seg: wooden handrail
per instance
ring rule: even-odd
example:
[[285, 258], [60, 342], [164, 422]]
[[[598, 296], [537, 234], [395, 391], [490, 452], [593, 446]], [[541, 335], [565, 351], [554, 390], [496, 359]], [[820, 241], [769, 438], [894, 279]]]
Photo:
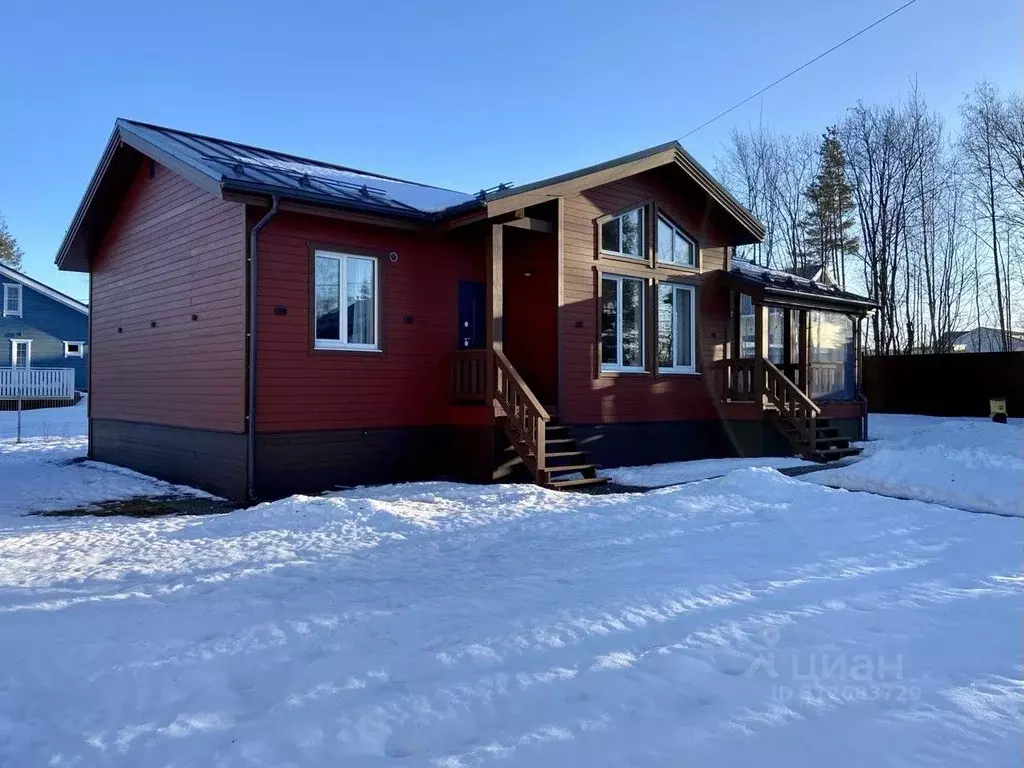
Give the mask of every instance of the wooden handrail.
[[814, 445], [816, 438], [816, 418], [821, 412], [820, 407], [815, 403], [768, 359], [762, 359], [764, 375], [763, 388], [769, 402], [778, 409], [780, 417], [790, 422], [801, 434], [809, 445]]
[[501, 351], [496, 349], [493, 353], [495, 376], [495, 388], [494, 397], [500, 407], [504, 410], [507, 420], [507, 426], [514, 437], [525, 445], [526, 452], [534, 465], [530, 468], [538, 477], [538, 482], [545, 482], [545, 466], [546, 426], [550, 419], [550, 415], [529, 388], [511, 363]]

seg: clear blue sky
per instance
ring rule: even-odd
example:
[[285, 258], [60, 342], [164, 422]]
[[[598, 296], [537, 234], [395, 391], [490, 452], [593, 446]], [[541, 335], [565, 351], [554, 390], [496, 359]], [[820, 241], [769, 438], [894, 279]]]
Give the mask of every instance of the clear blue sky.
[[[516, 2], [250, 2], [233, 4], [204, 0], [165, 3], [8, 0], [0, 7], [0, 210], [26, 253], [26, 272], [80, 298], [87, 296], [86, 278], [53, 268], [56, 251], [118, 115], [153, 122], [468, 191], [505, 181], [528, 182], [675, 138], [895, 7], [902, 0], [745, 0], [609, 3], [520, 0]], [[952, 120], [962, 96], [980, 78], [989, 78], [1004, 90], [1021, 88], [1021, 0], [919, 0], [916, 4], [765, 95], [686, 140], [687, 147], [710, 168], [730, 129], [757, 121], [759, 114], [781, 131], [818, 133], [859, 98], [871, 102], [895, 100], [915, 75], [932, 106]]]

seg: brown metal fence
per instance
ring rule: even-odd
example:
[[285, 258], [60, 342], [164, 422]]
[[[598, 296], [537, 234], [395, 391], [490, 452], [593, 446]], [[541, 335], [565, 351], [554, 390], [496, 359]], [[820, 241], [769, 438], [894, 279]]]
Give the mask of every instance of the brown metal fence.
[[872, 412], [951, 416], [989, 416], [989, 399], [1006, 398], [1009, 417], [1024, 417], [1024, 352], [1001, 352], [997, 353], [959, 353], [916, 355], [868, 356], [864, 358], [863, 389]]

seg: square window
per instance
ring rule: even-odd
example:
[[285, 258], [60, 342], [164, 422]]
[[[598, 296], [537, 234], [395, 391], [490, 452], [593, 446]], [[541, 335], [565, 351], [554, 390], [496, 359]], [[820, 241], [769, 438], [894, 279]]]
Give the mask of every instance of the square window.
[[314, 288], [315, 347], [325, 349], [348, 349], [379, 350], [378, 329], [378, 299], [377, 260], [371, 257], [321, 251], [315, 251]]
[[64, 358], [77, 357], [84, 357], [84, 342], [74, 342], [64, 341]]

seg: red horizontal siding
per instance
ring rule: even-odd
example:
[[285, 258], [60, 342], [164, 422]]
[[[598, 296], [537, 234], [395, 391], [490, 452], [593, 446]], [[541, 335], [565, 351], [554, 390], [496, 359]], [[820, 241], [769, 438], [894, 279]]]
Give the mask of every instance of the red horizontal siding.
[[95, 418], [234, 432], [244, 432], [245, 356], [245, 207], [220, 200], [160, 165], [150, 180], [147, 161], [137, 175], [103, 241], [91, 260], [91, 373], [90, 416]]
[[[562, 347], [563, 409], [567, 422], [582, 424], [701, 419], [718, 419], [721, 405], [712, 362], [724, 358], [728, 304], [725, 292], [716, 289], [708, 273], [724, 267], [726, 235], [715, 226], [707, 200], [683, 180], [678, 172], [661, 170], [648, 172], [566, 197], [564, 202]], [[615, 260], [597, 259], [596, 219], [653, 200], [660, 209], [704, 245], [701, 256], [700, 294], [697, 325], [701, 365], [699, 376], [634, 374], [598, 375], [598, 352], [597, 336], [600, 319], [596, 294], [598, 268], [615, 273]], [[659, 268], [647, 276], [663, 279], [671, 273]]]
[[[446, 236], [434, 235], [284, 212], [271, 221], [259, 236], [256, 431], [267, 432], [437, 425], [449, 422], [449, 359], [457, 340], [458, 280], [484, 281], [485, 240], [479, 229]], [[382, 353], [311, 350], [309, 243], [344, 250], [348, 248], [378, 250], [383, 290]], [[277, 306], [286, 307], [285, 315], [274, 314]], [[393, 263], [385, 255], [396, 252], [398, 261]]]

